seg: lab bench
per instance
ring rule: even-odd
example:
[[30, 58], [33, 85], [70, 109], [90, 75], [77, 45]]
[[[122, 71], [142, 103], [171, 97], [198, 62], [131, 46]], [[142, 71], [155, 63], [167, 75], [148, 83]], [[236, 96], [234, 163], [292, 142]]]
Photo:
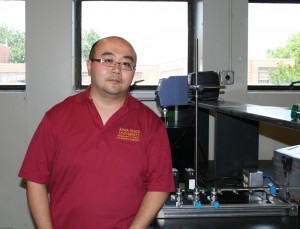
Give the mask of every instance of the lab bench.
[[[215, 134], [214, 145], [214, 160], [209, 162], [209, 166], [208, 173], [214, 177], [237, 176], [241, 175], [243, 168], [257, 168], [272, 177], [272, 161], [258, 161], [259, 137], [259, 131], [260, 123], [266, 123], [295, 130], [300, 132], [300, 124], [298, 120], [292, 120], [290, 108], [286, 107], [263, 106], [251, 104], [242, 104], [234, 102], [224, 101], [219, 100], [217, 101], [200, 101], [198, 104], [198, 120], [197, 124], [198, 132], [198, 142], [201, 147], [201, 155], [198, 155], [198, 165], [207, 162], [209, 142], [209, 116], [214, 115], [214, 130]], [[257, 229], [264, 228], [272, 229], [283, 228], [300, 229], [299, 215], [297, 216], [265, 216], [253, 217], [249, 216], [245, 217], [210, 217], [167, 219], [157, 219], [151, 224], [150, 229], [166, 228], [179, 229], [208, 228], [216, 229], [221, 228]], [[179, 132], [183, 128], [186, 132], [195, 129], [195, 122], [183, 122], [183, 124], [181, 119], [175, 126], [168, 125], [169, 136], [172, 138], [171, 143], [178, 143], [178, 139], [173, 136], [175, 131]], [[192, 152], [186, 153], [187, 159], [183, 160], [182, 151], [176, 152], [173, 158], [175, 165], [174, 167], [178, 166], [182, 169], [187, 166], [193, 167], [195, 158]], [[193, 142], [193, 133], [184, 140], [191, 141], [186, 145], [182, 147], [190, 146]], [[195, 105], [191, 106], [194, 110]], [[194, 149], [187, 149], [190, 151]]]
[[[243, 168], [258, 168], [259, 128], [260, 123], [266, 123], [295, 130], [300, 131], [300, 123], [296, 120], [292, 120], [291, 115], [291, 111], [289, 108], [269, 106], [264, 106], [249, 104], [242, 104], [234, 102], [222, 101], [202, 101], [198, 103], [199, 110], [211, 111], [215, 114], [215, 119], [214, 123], [215, 127], [215, 139], [214, 152], [215, 174], [216, 177], [223, 176], [235, 176], [241, 173]], [[208, 134], [208, 129], [201, 128], [200, 130]]]

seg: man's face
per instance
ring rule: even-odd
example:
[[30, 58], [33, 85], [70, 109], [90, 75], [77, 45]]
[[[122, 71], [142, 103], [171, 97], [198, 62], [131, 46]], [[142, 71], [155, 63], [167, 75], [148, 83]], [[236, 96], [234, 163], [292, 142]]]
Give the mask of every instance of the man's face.
[[93, 59], [101, 59], [102, 62], [88, 60], [87, 63], [88, 74], [91, 76], [91, 82], [92, 88], [96, 90], [100, 94], [108, 96], [122, 96], [126, 95], [133, 79], [135, 71], [135, 69], [131, 70], [124, 68], [124, 65], [131, 65], [135, 66], [136, 62], [136, 56], [134, 51], [130, 45], [125, 41], [121, 39], [115, 38], [110, 38], [102, 41], [97, 45], [95, 54]]

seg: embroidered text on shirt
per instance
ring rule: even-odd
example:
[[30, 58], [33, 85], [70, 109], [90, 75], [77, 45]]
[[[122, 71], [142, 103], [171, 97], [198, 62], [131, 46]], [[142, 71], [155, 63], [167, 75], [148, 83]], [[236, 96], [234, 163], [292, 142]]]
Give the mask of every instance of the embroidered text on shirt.
[[137, 130], [125, 128], [119, 128], [119, 133], [118, 131], [117, 139], [132, 141], [140, 141], [140, 130]]

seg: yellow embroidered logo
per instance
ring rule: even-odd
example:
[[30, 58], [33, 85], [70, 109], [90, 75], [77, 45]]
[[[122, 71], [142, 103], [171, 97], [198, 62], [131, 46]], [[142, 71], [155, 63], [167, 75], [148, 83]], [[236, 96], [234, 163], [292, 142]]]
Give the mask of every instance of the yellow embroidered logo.
[[125, 128], [119, 128], [119, 133], [118, 131], [117, 139], [124, 140], [133, 141], [137, 142], [135, 141], [140, 141], [140, 130], [137, 130]]

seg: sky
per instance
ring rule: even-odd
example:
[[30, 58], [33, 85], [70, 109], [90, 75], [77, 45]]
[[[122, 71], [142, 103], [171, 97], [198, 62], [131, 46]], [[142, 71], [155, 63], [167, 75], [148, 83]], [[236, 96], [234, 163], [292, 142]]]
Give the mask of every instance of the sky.
[[290, 7], [286, 4], [259, 4], [259, 7], [256, 7], [257, 4], [250, 4], [249, 9], [249, 17], [248, 38], [249, 36], [248, 45], [248, 55], [249, 59], [264, 58], [268, 49], [274, 49], [277, 47], [284, 47], [289, 37], [293, 34], [300, 33], [300, 4], [292, 4], [292, 7]]
[[[11, 27], [15, 28], [16, 29], [20, 29], [21, 31], [25, 31], [25, 1], [0, 1], [0, 25], [6, 24], [7, 26], [8, 24], [7, 22], [9, 21]], [[10, 12], [12, 11], [7, 9], [12, 9], [14, 13], [13, 14]]]
[[[87, 2], [84, 9], [91, 18], [83, 22], [83, 27], [95, 27], [101, 37], [112, 35], [118, 35], [123, 36], [133, 43], [139, 55], [139, 60], [143, 60], [147, 63], [149, 58], [156, 55], [156, 61], [161, 62], [171, 57], [178, 58], [186, 57], [186, 50], [176, 45], [183, 41], [187, 43], [187, 37], [180, 33], [181, 29], [187, 27], [187, 23], [177, 18], [179, 17], [168, 18], [163, 15], [165, 10], [172, 11], [177, 15], [185, 12], [181, 4], [173, 9], [160, 7], [160, 11], [157, 7], [155, 8], [147, 7], [147, 11], [142, 11], [135, 4], [125, 10], [123, 4], [119, 1], [114, 7], [114, 11], [112, 12], [104, 7], [92, 7]], [[259, 8], [254, 6], [259, 4], [250, 4], [249, 9], [249, 39], [248, 54], [249, 58], [264, 58], [268, 49], [272, 49], [284, 46], [291, 34], [300, 33], [300, 4], [295, 4], [287, 10], [287, 4], [275, 4], [271, 6], [268, 4], [260, 4]], [[11, 25], [16, 29], [25, 30], [25, 14], [24, 9], [25, 5], [25, 1], [0, 1], [0, 26], [10, 20]], [[148, 22], [142, 22], [137, 18], [140, 18], [140, 14], [147, 14]], [[158, 53], [146, 54], [156, 49], [161, 50], [166, 49]], [[13, 8], [14, 14], [5, 7], [9, 4]], [[118, 16], [119, 20], [114, 20]], [[105, 25], [105, 29], [101, 28]], [[160, 55], [164, 52], [164, 56]]]
[[[176, 44], [182, 43], [187, 44], [187, 33], [183, 33], [180, 31], [187, 31], [188, 22], [180, 19], [179, 15], [183, 14], [187, 17], [187, 4], [184, 2], [177, 2], [170, 7], [170, 4], [161, 2], [157, 3], [153, 2], [118, 2], [111, 8], [112, 3], [104, 2], [83, 2], [82, 9], [82, 13], [83, 17], [82, 22], [82, 28], [93, 28], [102, 37], [113, 35], [121, 36], [130, 41], [135, 48], [138, 55], [138, 60], [139, 64], [152, 62], [154, 64], [165, 62], [171, 58], [187, 58], [187, 46], [178, 45]], [[165, 12], [172, 12], [172, 16], [166, 17]], [[84, 15], [88, 15], [88, 17], [84, 17]], [[141, 19], [145, 17], [145, 21]], [[98, 3], [99, 7], [96, 6]]]

